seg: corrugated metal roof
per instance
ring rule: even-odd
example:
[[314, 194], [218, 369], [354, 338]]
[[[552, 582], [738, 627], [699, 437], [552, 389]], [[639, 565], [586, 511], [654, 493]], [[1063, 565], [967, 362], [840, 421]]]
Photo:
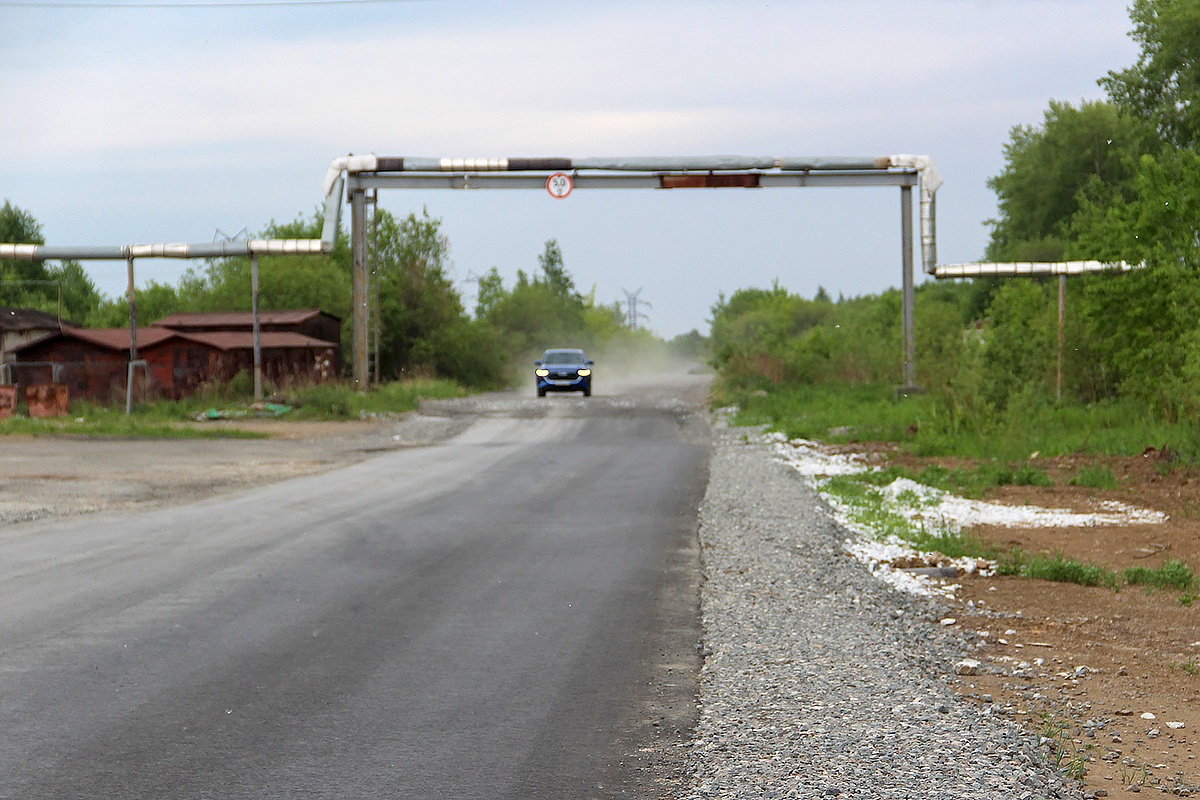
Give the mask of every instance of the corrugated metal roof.
[[[139, 350], [146, 350], [174, 338], [194, 342], [223, 351], [243, 349], [253, 350], [253, 333], [248, 331], [181, 332], [166, 328], [149, 326], [139, 328], [137, 338]], [[84, 328], [67, 328], [55, 335], [84, 341], [106, 349], [117, 351], [128, 351], [130, 344], [129, 328], [88, 329]], [[294, 332], [280, 331], [263, 331], [261, 335], [262, 349], [285, 349], [289, 348], [316, 349], [337, 348], [337, 344]], [[43, 339], [28, 346], [45, 344], [47, 340]]]
[[75, 327], [74, 323], [64, 320], [52, 314], [33, 309], [13, 307], [0, 307], [0, 330], [15, 331], [42, 330], [56, 330], [63, 326]]
[[[248, 327], [253, 325], [253, 312], [230, 311], [228, 312], [180, 312], [172, 314], [158, 321], [154, 324], [161, 327]], [[260, 324], [298, 324], [309, 320], [316, 316], [326, 313], [319, 309], [259, 311]]]
[[[244, 331], [214, 331], [210, 332], [201, 332], [179, 333], [178, 336], [222, 350], [253, 349], [253, 333]], [[263, 331], [261, 335], [261, 348], [266, 349], [298, 348], [311, 349], [337, 348], [337, 344], [305, 335], [292, 332], [281, 332]]]

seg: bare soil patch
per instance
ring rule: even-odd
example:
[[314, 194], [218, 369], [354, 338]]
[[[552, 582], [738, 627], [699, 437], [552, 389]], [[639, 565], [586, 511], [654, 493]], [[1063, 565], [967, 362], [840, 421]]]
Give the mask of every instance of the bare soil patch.
[[348, 465], [383, 450], [427, 444], [456, 429], [453, 422], [409, 415], [397, 418], [342, 422], [297, 422], [281, 420], [252, 420], [193, 423], [196, 427], [250, 430], [267, 435], [262, 439], [158, 439], [7, 436], [0, 440], [0, 524], [63, 516], [191, 501]]
[[[982, 674], [957, 677], [957, 689], [963, 696], [1057, 740], [1064, 768], [1084, 769], [1085, 792], [1101, 797], [1119, 792], [1159, 791], [1182, 796], [1200, 795], [1200, 602], [1191, 603], [1200, 590], [1154, 589], [1124, 584], [1119, 590], [1021, 578], [968, 576], [960, 579], [959, 600], [965, 605], [956, 622], [977, 645]], [[1155, 452], [1139, 458], [1064, 458], [1033, 461], [1055, 479], [1054, 487], [1004, 486], [993, 491], [988, 500], [1087, 511], [1114, 500], [1167, 513], [1169, 520], [1163, 524], [1049, 529], [1016, 529], [982, 526], [973, 531], [1001, 549], [1020, 548], [1049, 555], [1058, 554], [1123, 572], [1134, 565], [1153, 569], [1174, 558], [1200, 571], [1200, 472], [1173, 468]], [[1120, 481], [1118, 488], [1106, 490], [1068, 485], [1082, 466], [1106, 465]]]

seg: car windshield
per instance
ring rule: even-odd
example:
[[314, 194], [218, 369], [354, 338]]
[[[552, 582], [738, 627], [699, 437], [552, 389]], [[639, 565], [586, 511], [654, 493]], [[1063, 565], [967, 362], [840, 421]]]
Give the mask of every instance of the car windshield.
[[585, 359], [582, 351], [573, 350], [565, 351], [547, 351], [542, 358], [543, 364], [550, 365], [563, 365], [580, 364], [584, 363]]

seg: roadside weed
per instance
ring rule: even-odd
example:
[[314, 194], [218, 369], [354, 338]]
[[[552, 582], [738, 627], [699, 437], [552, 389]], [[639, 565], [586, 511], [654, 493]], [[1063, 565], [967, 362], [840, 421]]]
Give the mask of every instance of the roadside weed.
[[1059, 582], [1075, 583], [1086, 586], [1105, 586], [1116, 590], [1118, 586], [1118, 578], [1115, 572], [1103, 567], [1088, 564], [1066, 557], [1061, 553], [1050, 556], [1025, 551], [1015, 547], [1006, 558], [1001, 559], [997, 569], [998, 574], [1019, 576]]
[[1170, 665], [1171, 670], [1174, 671], [1177, 669], [1192, 675], [1200, 674], [1200, 664], [1198, 664], [1194, 658], [1186, 662], [1176, 665]]
[[1092, 464], [1081, 468], [1077, 474], [1069, 480], [1069, 485], [1101, 489], [1114, 489], [1118, 487], [1118, 481], [1111, 469], [1106, 466], [1098, 464]]
[[1180, 561], [1171, 559], [1155, 569], [1140, 567], [1133, 567], [1126, 570], [1124, 574], [1125, 579], [1129, 584], [1158, 588], [1173, 588], [1187, 591], [1194, 585], [1195, 579], [1194, 574], [1187, 565]]

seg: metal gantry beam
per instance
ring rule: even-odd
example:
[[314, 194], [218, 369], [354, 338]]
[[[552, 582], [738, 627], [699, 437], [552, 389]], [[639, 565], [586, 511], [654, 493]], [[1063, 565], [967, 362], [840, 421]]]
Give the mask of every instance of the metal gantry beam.
[[[904, 390], [915, 388], [915, 360], [912, 189], [919, 186], [922, 265], [932, 275], [936, 264], [935, 199], [941, 180], [929, 156], [905, 155], [866, 157], [766, 157], [720, 156], [600, 158], [438, 158], [364, 155], [342, 156], [332, 162], [325, 180], [327, 225], [344, 184], [351, 202], [352, 220], [366, 217], [354, 198], [382, 189], [524, 190], [550, 189], [550, 179], [566, 177], [567, 193], [575, 189], [794, 188], [847, 187], [900, 187], [902, 200]], [[356, 387], [365, 391], [368, 382], [366, 335], [367, 325], [366, 297], [357, 294], [360, 281], [365, 287], [368, 260], [365, 226], [352, 221], [351, 246], [353, 251], [355, 297], [352, 322], [354, 330], [353, 379]]]

